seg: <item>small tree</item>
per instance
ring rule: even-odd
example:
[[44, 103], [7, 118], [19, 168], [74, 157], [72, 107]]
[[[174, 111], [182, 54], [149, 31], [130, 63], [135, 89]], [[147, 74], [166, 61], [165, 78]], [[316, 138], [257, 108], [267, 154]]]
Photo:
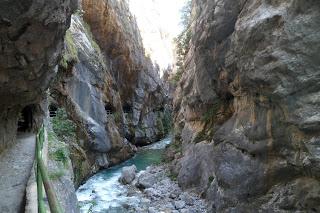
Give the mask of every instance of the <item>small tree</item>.
[[187, 54], [189, 50], [189, 43], [191, 39], [191, 24], [192, 20], [191, 19], [192, 1], [188, 0], [184, 6], [181, 11], [181, 24], [183, 28], [182, 32], [174, 39], [174, 41], [176, 45], [176, 60], [177, 72], [175, 78], [174, 76], [175, 81], [179, 81], [184, 71], [184, 61]]

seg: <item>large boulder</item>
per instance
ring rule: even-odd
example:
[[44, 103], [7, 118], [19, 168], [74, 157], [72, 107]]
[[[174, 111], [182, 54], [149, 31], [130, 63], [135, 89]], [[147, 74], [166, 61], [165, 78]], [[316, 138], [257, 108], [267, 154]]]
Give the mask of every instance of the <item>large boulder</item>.
[[129, 184], [135, 179], [136, 175], [137, 169], [135, 165], [131, 165], [133, 166], [127, 166], [122, 168], [121, 177], [120, 176], [119, 181], [123, 184]]
[[158, 174], [154, 174], [149, 172], [150, 171], [143, 171], [139, 176], [137, 181], [136, 186], [141, 189], [146, 189], [152, 187], [159, 179], [159, 178]]

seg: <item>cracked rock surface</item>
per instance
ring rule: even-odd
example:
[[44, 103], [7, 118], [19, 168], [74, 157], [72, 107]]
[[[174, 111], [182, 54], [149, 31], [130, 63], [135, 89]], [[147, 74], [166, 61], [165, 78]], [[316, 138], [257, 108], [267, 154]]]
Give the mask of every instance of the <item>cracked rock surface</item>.
[[251, 0], [242, 1], [228, 0], [206, 0], [202, 1], [193, 1], [193, 10], [192, 37], [189, 51], [185, 63], [186, 68], [175, 94], [174, 102], [176, 138], [183, 152], [176, 151], [175, 163], [172, 169], [177, 173], [179, 184], [184, 188], [192, 188], [206, 196], [212, 211], [221, 212], [221, 211], [254, 212], [258, 210], [269, 210], [273, 212], [320, 211], [320, 190], [319, 186], [320, 168], [319, 138], [320, 118], [319, 114], [320, 70], [319, 40], [320, 36], [320, 2], [296, 0], [285, 1]]

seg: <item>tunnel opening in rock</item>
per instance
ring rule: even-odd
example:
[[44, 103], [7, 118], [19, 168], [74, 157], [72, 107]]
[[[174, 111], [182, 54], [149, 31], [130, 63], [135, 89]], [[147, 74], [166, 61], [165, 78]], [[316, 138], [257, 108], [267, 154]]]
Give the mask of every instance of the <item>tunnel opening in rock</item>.
[[115, 109], [111, 103], [106, 103], [105, 106], [105, 110], [107, 115], [110, 115], [114, 113], [115, 111]]
[[25, 107], [24, 107], [20, 113], [19, 112], [18, 127], [18, 132], [31, 132], [31, 131], [33, 127], [33, 105], [29, 105]]
[[56, 117], [58, 108], [56, 105], [52, 104], [50, 104], [48, 108], [49, 108], [49, 116], [52, 117]]
[[128, 104], [124, 104], [126, 105], [123, 105], [123, 112], [126, 113], [132, 113], [133, 111], [132, 106]]

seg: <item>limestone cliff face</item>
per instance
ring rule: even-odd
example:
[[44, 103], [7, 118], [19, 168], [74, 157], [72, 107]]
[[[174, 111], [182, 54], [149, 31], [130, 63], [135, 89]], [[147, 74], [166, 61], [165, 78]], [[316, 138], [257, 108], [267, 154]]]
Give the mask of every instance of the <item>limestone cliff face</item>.
[[77, 0], [67, 0], [62, 3], [56, 0], [50, 1], [43, 0], [39, 1], [27, 0], [29, 1], [2, 1], [0, 8], [0, 93], [0, 109], [1, 113], [0, 118], [0, 150], [8, 146], [15, 141], [16, 132], [19, 113], [25, 106], [33, 104], [33, 111], [39, 111], [38, 105], [45, 91], [48, 87], [50, 82], [55, 74], [55, 69], [59, 55], [63, 47], [63, 36], [70, 23], [70, 15], [77, 6]]
[[256, 1], [252, 0], [242, 1], [227, 0], [223, 1], [193, 1], [193, 13], [192, 36], [189, 53], [185, 62], [186, 69], [176, 91], [174, 103], [176, 143], [181, 143], [182, 151], [176, 149], [175, 171], [178, 175], [178, 181], [185, 188], [193, 187], [207, 198], [213, 211], [235, 211], [254, 212], [258, 209], [274, 211], [302, 211], [315, 212], [320, 210], [319, 153], [319, 100], [320, 57], [319, 53], [320, 25], [320, 3], [316, 1], [293, 0], [289, 1]]
[[83, 1], [83, 14], [77, 14], [72, 16], [71, 26], [66, 35], [66, 43], [64, 57], [60, 64], [57, 77], [51, 88], [51, 95], [58, 106], [65, 108], [71, 119], [77, 124], [78, 144], [73, 144], [79, 147], [85, 155], [83, 160], [88, 163], [87, 165], [79, 164], [80, 159], [73, 159], [74, 170], [81, 171], [80, 181], [93, 172], [101, 168], [106, 168], [127, 159], [134, 154], [136, 149], [135, 145], [144, 145], [155, 141], [163, 137], [165, 133], [163, 125], [165, 97], [163, 86], [157, 70], [153, 65], [150, 59], [146, 58], [138, 29], [134, 19], [130, 14], [127, 3], [122, 1]]
[[[71, 26], [66, 35], [66, 49], [64, 54], [65, 60], [61, 62], [56, 80], [51, 87], [51, 95], [60, 107], [64, 107], [73, 121], [77, 124], [77, 130], [79, 139], [78, 144], [74, 144], [78, 149], [82, 149], [81, 153], [85, 153], [84, 159], [73, 159], [74, 170], [81, 171], [81, 177], [77, 177], [77, 184], [79, 184], [78, 179], [82, 179], [102, 167], [108, 167], [111, 162], [108, 158], [107, 153], [116, 149], [117, 152], [126, 151], [125, 156], [127, 157], [133, 154], [133, 150], [122, 136], [121, 137], [116, 126], [114, 116], [107, 114], [105, 107], [109, 107], [117, 115], [117, 119], [121, 119], [122, 114], [114, 109], [121, 109], [121, 104], [119, 94], [114, 90], [114, 86], [112, 78], [110, 74], [110, 69], [101, 53], [99, 48], [91, 36], [89, 29], [86, 29], [83, 21], [81, 17], [73, 14]], [[87, 161], [87, 164], [81, 164], [82, 160]]]
[[95, 1], [83, 0], [82, 5], [84, 12], [84, 19], [90, 25], [93, 35], [106, 57], [110, 62], [112, 75], [115, 80], [123, 106], [133, 112], [125, 118], [126, 128], [126, 137], [135, 144], [144, 144], [152, 142], [162, 137], [164, 132], [161, 131], [161, 111], [163, 108], [165, 95], [163, 91], [163, 85], [159, 77], [158, 70], [152, 64], [150, 58], [146, 57], [138, 27], [135, 19], [130, 13], [127, 1], [115, 1], [117, 0], [105, 1], [101, 0]]

